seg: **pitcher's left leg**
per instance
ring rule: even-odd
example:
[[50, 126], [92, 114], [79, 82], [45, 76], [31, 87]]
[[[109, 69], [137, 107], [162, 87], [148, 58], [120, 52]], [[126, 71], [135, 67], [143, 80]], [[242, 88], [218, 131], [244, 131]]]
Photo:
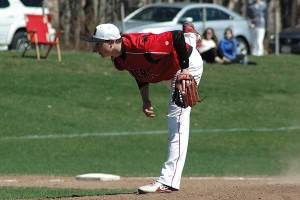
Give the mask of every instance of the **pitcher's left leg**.
[[168, 116], [169, 135], [168, 138], [168, 159], [163, 165], [160, 177], [159, 176], [158, 182], [162, 183], [176, 189], [180, 189], [180, 184], [182, 173], [184, 167], [188, 146], [189, 135], [190, 115], [191, 107], [185, 108], [178, 108], [175, 104], [170, 106], [170, 112]]

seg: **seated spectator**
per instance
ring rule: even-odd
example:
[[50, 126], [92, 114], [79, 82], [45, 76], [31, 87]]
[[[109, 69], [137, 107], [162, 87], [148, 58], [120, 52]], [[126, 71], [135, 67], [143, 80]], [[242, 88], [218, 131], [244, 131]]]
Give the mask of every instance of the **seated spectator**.
[[237, 41], [235, 37], [234, 38], [232, 30], [231, 28], [227, 28], [224, 33], [224, 37], [220, 42], [218, 48], [219, 46], [219, 54], [222, 58], [225, 64], [226, 63], [238, 63], [251, 64], [255, 64], [257, 63], [247, 61], [247, 55], [242, 54], [238, 54], [237, 49]]
[[214, 29], [210, 28], [206, 28], [203, 34], [203, 37], [201, 41], [201, 44], [197, 49], [201, 55], [203, 60], [209, 63], [223, 63], [223, 60], [218, 56], [217, 49], [218, 40], [216, 35], [215, 34]]

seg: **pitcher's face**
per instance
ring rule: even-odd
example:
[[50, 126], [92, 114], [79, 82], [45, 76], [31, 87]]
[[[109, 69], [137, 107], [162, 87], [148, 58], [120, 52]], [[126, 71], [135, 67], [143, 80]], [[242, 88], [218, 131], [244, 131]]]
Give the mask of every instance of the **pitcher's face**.
[[102, 41], [104, 42], [99, 42], [95, 43], [93, 50], [94, 52], [98, 52], [98, 53], [102, 58], [110, 56], [112, 56], [112, 43], [109, 41]]

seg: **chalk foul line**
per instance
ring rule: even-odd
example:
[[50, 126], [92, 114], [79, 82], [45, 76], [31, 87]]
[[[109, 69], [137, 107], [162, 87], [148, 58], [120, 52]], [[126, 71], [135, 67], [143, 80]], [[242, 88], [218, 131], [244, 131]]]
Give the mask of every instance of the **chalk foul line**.
[[[37, 139], [45, 139], [66, 138], [86, 137], [90, 137], [118, 136], [139, 135], [149, 135], [162, 134], [166, 134], [169, 132], [166, 130], [163, 130], [159, 131], [152, 131], [130, 132], [114, 132], [84, 133], [62, 134], [37, 135], [15, 136], [11, 136], [1, 137], [0, 140], [8, 140]], [[288, 127], [266, 128], [258, 128], [252, 129], [244, 128], [240, 128], [218, 129], [206, 129], [192, 130], [189, 132], [196, 133], [212, 133], [233, 132], [263, 132], [282, 131], [299, 130], [300, 126], [288, 126]]]

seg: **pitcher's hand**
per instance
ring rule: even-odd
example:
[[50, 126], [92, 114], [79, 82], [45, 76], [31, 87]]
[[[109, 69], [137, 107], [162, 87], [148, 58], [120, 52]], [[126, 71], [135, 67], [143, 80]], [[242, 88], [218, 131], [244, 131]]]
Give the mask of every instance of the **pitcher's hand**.
[[148, 117], [155, 117], [155, 112], [154, 114], [153, 107], [152, 108], [151, 103], [144, 103], [143, 106], [143, 110], [144, 114]]

